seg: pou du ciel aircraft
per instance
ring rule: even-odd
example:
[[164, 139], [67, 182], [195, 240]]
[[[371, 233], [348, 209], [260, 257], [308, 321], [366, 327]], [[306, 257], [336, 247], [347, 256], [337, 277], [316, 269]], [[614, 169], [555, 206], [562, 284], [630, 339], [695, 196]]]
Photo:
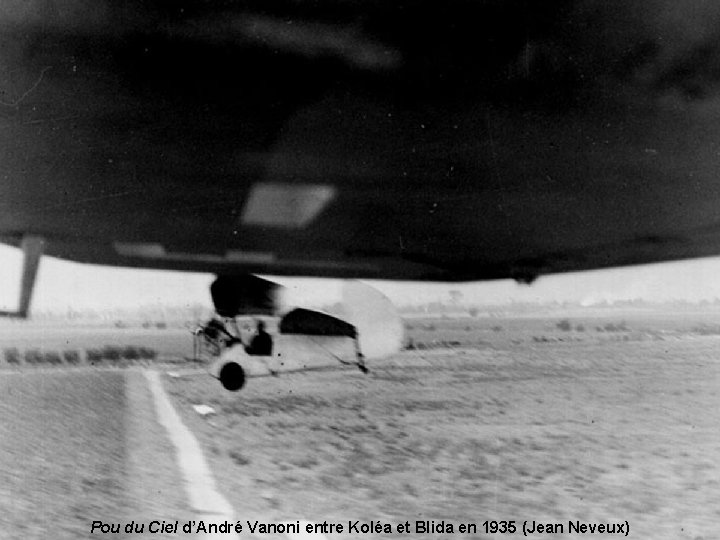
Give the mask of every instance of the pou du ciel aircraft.
[[[216, 273], [212, 297], [220, 317], [272, 312], [273, 284], [254, 274], [431, 281], [461, 281], [511, 278], [528, 284], [543, 274], [715, 255], [720, 253], [720, 11], [713, 2], [650, 0], [611, 2], [604, 0], [363, 1], [207, 0], [7, 0], [0, 5], [0, 241], [22, 248], [25, 258], [19, 307], [7, 316], [27, 317], [38, 263], [42, 254], [85, 263]], [[361, 362], [374, 325], [332, 320], [305, 310], [281, 320], [275, 351], [294, 336], [313, 336], [318, 344]], [[224, 385], [237, 388], [251, 368], [237, 343], [228, 344]], [[369, 302], [360, 320], [383, 320], [378, 302]]]

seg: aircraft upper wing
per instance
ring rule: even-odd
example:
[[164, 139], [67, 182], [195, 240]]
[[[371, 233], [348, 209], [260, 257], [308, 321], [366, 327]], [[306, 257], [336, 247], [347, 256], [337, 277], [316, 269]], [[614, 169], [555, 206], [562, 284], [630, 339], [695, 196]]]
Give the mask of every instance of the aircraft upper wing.
[[25, 237], [43, 238], [46, 253], [73, 260], [114, 265], [229, 273], [255, 273], [427, 280], [532, 279], [541, 274], [720, 254], [720, 8], [713, 3], [670, 0], [536, 2], [528, 0], [436, 1], [312, 1], [19, 0], [0, 3], [0, 240], [18, 246]]

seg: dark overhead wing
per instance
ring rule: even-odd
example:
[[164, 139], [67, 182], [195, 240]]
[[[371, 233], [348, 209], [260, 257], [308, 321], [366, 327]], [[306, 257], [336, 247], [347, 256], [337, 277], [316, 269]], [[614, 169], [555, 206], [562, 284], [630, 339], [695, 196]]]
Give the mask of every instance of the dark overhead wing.
[[669, 0], [544, 2], [512, 0], [390, 2], [312, 1], [25, 0], [1, 3], [0, 15], [0, 237], [13, 245], [28, 235], [45, 239], [49, 255], [102, 264], [232, 273], [242, 272], [411, 279], [533, 279], [538, 274], [720, 254], [720, 10], [715, 3]]

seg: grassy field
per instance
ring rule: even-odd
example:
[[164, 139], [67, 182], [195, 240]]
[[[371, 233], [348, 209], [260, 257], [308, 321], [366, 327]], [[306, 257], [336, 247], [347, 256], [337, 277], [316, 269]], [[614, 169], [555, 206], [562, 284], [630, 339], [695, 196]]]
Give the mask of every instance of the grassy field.
[[[629, 522], [631, 537], [693, 540], [714, 538], [720, 517], [720, 431], [720, 398], [719, 337], [691, 330], [698, 324], [715, 325], [713, 320], [668, 321], [625, 318], [625, 330], [595, 331], [596, 326], [622, 323], [618, 318], [585, 320], [585, 331], [558, 329], [560, 320], [414, 320], [408, 333], [417, 347], [373, 365], [369, 377], [350, 370], [252, 380], [240, 394], [219, 393], [216, 382], [205, 378], [167, 379], [166, 383], [182, 415], [201, 440], [223, 489], [243, 519], [332, 521], [377, 520], [391, 524], [419, 520], [482, 523], [486, 520], [532, 520], [567, 524], [564, 534], [542, 535], [551, 538], [568, 538], [567, 521]], [[211, 404], [218, 414], [205, 418], [195, 415], [190, 404]], [[446, 538], [444, 534], [426, 534], [421, 538]], [[346, 533], [341, 538], [364, 537]]]
[[[621, 341], [632, 342], [674, 340], [704, 336], [720, 335], [720, 313], [706, 312], [678, 314], [625, 311], [627, 312], [566, 314], [552, 317], [467, 318], [410, 318], [405, 320], [405, 347], [410, 350], [501, 349], [518, 346], [539, 346], [550, 343], [604, 343]], [[182, 327], [153, 328], [102, 326], [63, 325], [58, 323], [46, 324], [30, 321], [0, 321], [0, 368], [68, 366], [92, 364], [109, 365], [140, 361], [179, 362], [193, 358], [192, 323]]]
[[114, 327], [45, 325], [37, 323], [19, 321], [0, 325], [0, 368], [55, 367], [93, 364], [100, 365], [125, 365], [158, 361], [182, 361], [193, 356], [192, 334], [188, 329], [180, 328], [154, 329], [119, 329]]
[[670, 340], [703, 335], [720, 335], [720, 313], [707, 312], [685, 313], [679, 314], [658, 312], [612, 311], [610, 312], [569, 313], [550, 317], [473, 318], [415, 318], [405, 320], [406, 344], [417, 349], [506, 347], [516, 345], [531, 345], [554, 342], [603, 343], [618, 341], [633, 341]]
[[[242, 520], [379, 521], [392, 524], [428, 520], [481, 525], [485, 520], [629, 522], [631, 537], [697, 540], [715, 538], [720, 516], [720, 433], [717, 429], [720, 418], [720, 322], [716, 314], [687, 314], [682, 318], [659, 314], [615, 313], [601, 316], [571, 314], [549, 318], [408, 319], [407, 324], [408, 351], [372, 364], [369, 376], [350, 369], [255, 379], [239, 394], [226, 393], [211, 377], [165, 378], [165, 384], [187, 424], [197, 434], [223, 491]], [[16, 348], [24, 354], [17, 365], [0, 356], [0, 366], [17, 372], [44, 364], [26, 363], [25, 351], [152, 348], [157, 354], [147, 365], [165, 358], [181, 361], [192, 353], [191, 333], [180, 329], [53, 328], [12, 324], [0, 328], [0, 348]], [[87, 496], [106, 508], [152, 497], [145, 482], [129, 490], [122, 487], [146, 461], [131, 438], [118, 443], [117, 428], [95, 422], [92, 409], [78, 402], [83, 412], [78, 419], [89, 432], [70, 441], [107, 440], [110, 448], [124, 449], [107, 481], [110, 491], [88, 485]], [[49, 377], [42, 388], [19, 387], [8, 375], [3, 388], [8, 397], [20, 393], [8, 415], [38, 426], [51, 421], [33, 422], [36, 406], [45, 415], [60, 414], [54, 424], [61, 430], [75, 401]], [[22, 487], [23, 476], [12, 477], [12, 458], [33, 453], [18, 446], [36, 440], [45, 453], [55, 447], [53, 429], [44, 434], [41, 426], [35, 438], [4, 434], [7, 450], [3, 507], [24, 517], [33, 507], [19, 508], [10, 495]], [[54, 494], [56, 485], [75, 485], [69, 466], [84, 447], [66, 449], [69, 456], [39, 453], [35, 469], [54, 462], [41, 489]], [[125, 393], [110, 390], [107, 406], [121, 411]], [[191, 406], [202, 402], [215, 408], [217, 414], [200, 418]], [[98, 371], [98, 375], [112, 387], [118, 376]], [[105, 476], [94, 471], [89, 455], [88, 482]], [[64, 506], [47, 505], [48, 520]], [[336, 538], [369, 538], [375, 535], [342, 534]], [[4, 428], [19, 431], [25, 423], [18, 420]], [[446, 538], [443, 534], [416, 534], [411, 537]], [[94, 399], [99, 403], [105, 390], [102, 382]], [[129, 409], [116, 420], [126, 426]], [[566, 533], [542, 535], [551, 538], [572, 537]], [[490, 538], [480, 528], [476, 538]], [[63, 359], [55, 368], [72, 365]]]
[[[98, 537], [100, 533], [91, 534], [91, 523], [97, 520], [106, 523], [149, 522], [154, 519], [181, 519], [192, 516], [173, 455], [174, 449], [157, 423], [151, 395], [140, 370], [31, 370], [7, 372], [0, 376], [0, 538], [7, 540], [47, 539], [72, 540]], [[152, 538], [176, 538], [176, 535], [153, 534]], [[116, 535], [126, 539], [130, 535]]]
[[[126, 400], [122, 373], [97, 373], [72, 380], [69, 374], [59, 373], [54, 377], [38, 378], [32, 375], [16, 374], [0, 378], [0, 418], [0, 537], [9, 539], [46, 538], [49, 534], [54, 538], [87, 538], [87, 523], [96, 515], [105, 518], [126, 507], [126, 495], [124, 489], [126, 447], [124, 443], [125, 429], [124, 423]], [[97, 407], [103, 407], [102, 414], [98, 414]]]

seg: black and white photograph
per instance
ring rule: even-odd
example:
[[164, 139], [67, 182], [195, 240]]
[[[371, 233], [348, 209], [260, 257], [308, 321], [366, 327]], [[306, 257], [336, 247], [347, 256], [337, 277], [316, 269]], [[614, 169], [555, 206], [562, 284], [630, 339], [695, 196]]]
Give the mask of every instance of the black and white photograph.
[[0, 540], [58, 539], [412, 540], [632, 538], [638, 540], [714, 540], [720, 534], [720, 1], [697, 0], [0, 0]]

